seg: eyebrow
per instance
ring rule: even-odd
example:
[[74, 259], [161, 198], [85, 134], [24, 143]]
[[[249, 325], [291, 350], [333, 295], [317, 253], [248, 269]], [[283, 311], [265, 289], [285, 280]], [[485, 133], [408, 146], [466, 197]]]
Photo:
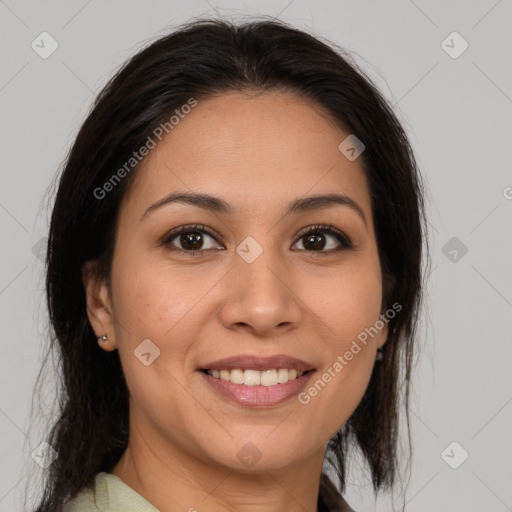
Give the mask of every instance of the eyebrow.
[[[188, 204], [209, 211], [220, 214], [233, 215], [236, 211], [234, 207], [222, 199], [208, 194], [194, 193], [172, 193], [159, 200], [147, 208], [141, 218], [141, 220], [152, 212], [166, 205], [174, 203]], [[366, 218], [362, 209], [356, 201], [346, 195], [334, 194], [308, 196], [296, 199], [289, 203], [284, 215], [287, 216], [295, 214], [326, 209], [336, 205], [347, 206], [357, 213], [362, 219], [366, 227], [368, 227]]]

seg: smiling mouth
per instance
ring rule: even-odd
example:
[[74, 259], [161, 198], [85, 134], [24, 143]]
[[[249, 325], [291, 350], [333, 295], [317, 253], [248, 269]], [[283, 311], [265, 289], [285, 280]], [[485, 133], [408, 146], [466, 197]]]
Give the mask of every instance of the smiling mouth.
[[302, 371], [298, 371], [294, 369], [282, 368], [277, 369], [275, 368], [262, 371], [251, 369], [224, 369], [220, 370], [216, 369], [205, 369], [201, 371], [214, 378], [230, 382], [234, 384], [239, 384], [247, 386], [273, 386], [286, 383], [298, 379], [303, 375], [311, 372], [315, 370]]

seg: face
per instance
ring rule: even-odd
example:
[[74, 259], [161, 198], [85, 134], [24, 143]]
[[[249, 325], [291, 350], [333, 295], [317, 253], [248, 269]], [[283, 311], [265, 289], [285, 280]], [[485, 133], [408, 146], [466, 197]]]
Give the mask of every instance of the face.
[[[110, 290], [102, 283], [88, 284], [88, 292], [98, 291], [99, 302], [89, 301], [89, 317], [96, 333], [110, 335], [104, 350], [118, 350], [130, 392], [132, 435], [141, 435], [147, 442], [209, 463], [243, 471], [251, 467], [246, 456], [259, 458], [254, 470], [284, 469], [324, 450], [328, 440], [348, 419], [366, 391], [378, 348], [386, 341], [386, 325], [361, 342], [363, 332], [378, 323], [382, 305], [382, 281], [368, 187], [360, 158], [350, 161], [337, 147], [349, 135], [312, 104], [286, 93], [245, 94], [232, 93], [201, 100], [148, 155], [120, 206]], [[227, 363], [214, 362], [235, 356], [271, 357], [278, 355], [304, 361], [303, 376], [294, 380], [294, 372], [226, 372]], [[160, 202], [172, 193], [207, 194], [227, 204], [226, 211], [184, 202]], [[336, 194], [345, 198], [338, 202], [311, 204], [288, 211], [291, 203], [304, 198]], [[270, 386], [239, 384], [208, 376], [203, 370], [223, 370], [222, 377], [265, 380]], [[293, 368], [300, 363], [285, 358], [268, 363], [271, 369]], [[248, 359], [233, 365], [247, 371], [255, 361]], [[289, 383], [274, 382], [276, 375]]]

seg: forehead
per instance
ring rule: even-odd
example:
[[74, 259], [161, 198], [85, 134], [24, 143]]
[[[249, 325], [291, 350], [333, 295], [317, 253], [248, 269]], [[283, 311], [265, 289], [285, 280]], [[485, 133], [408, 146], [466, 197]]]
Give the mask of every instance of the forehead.
[[337, 192], [353, 196], [365, 210], [370, 211], [370, 200], [361, 159], [350, 161], [339, 151], [338, 146], [349, 134], [319, 106], [289, 93], [228, 93], [197, 100], [197, 105], [175, 124], [144, 160], [124, 201], [130, 203], [132, 209], [140, 210], [173, 190], [204, 192], [224, 198], [234, 205], [237, 210], [257, 211], [278, 203], [287, 203], [298, 196]]

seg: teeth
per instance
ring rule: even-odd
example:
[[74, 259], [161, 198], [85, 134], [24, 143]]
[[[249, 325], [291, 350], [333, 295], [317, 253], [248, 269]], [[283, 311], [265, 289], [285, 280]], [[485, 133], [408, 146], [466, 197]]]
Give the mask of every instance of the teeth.
[[271, 369], [263, 371], [260, 371], [249, 369], [244, 370], [240, 369], [235, 369], [231, 370], [207, 370], [207, 373], [211, 376], [215, 378], [231, 382], [237, 384], [243, 384], [249, 386], [261, 385], [266, 386], [272, 386], [294, 380], [302, 376], [305, 372], [292, 369]]
[[[274, 385], [277, 383], [279, 383], [278, 372], [276, 369], [272, 369], [264, 372], [259, 372], [261, 373], [260, 384], [266, 386]], [[285, 370], [280, 370], [283, 372], [287, 372], [286, 368]]]
[[[244, 384], [249, 386], [260, 385], [261, 379], [261, 372], [256, 370], [246, 370], [244, 371], [243, 372], [243, 382]], [[233, 373], [232, 374], [236, 372], [236, 370], [231, 372]]]
[[287, 369], [280, 369], [277, 371], [277, 375], [278, 383], [284, 383], [288, 382], [289, 378], [289, 370]]
[[240, 384], [244, 383], [244, 373], [241, 369], [236, 369], [226, 373], [231, 374], [229, 381], [230, 380], [236, 384]]

